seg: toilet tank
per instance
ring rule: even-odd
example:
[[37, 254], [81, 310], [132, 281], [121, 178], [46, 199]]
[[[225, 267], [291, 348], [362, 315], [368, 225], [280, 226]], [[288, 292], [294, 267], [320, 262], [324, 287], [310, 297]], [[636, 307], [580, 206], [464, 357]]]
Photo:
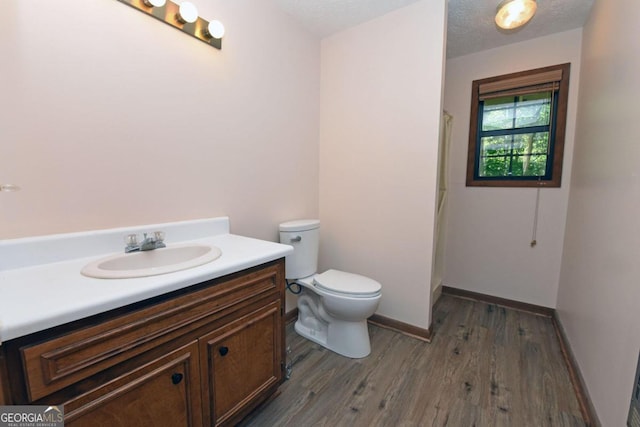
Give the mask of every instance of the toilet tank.
[[313, 219], [311, 220], [296, 220], [283, 223], [279, 225], [280, 243], [287, 244], [293, 246], [294, 250], [292, 254], [286, 256], [285, 262], [286, 268], [285, 277], [290, 280], [299, 279], [313, 275], [317, 270], [317, 265], [319, 245], [319, 233], [320, 221]]

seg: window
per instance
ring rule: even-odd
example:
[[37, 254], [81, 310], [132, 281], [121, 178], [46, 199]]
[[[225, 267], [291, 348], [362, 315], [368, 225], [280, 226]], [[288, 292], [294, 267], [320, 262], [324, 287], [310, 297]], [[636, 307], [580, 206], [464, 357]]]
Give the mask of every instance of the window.
[[473, 81], [467, 174], [467, 186], [560, 187], [561, 181], [570, 63]]

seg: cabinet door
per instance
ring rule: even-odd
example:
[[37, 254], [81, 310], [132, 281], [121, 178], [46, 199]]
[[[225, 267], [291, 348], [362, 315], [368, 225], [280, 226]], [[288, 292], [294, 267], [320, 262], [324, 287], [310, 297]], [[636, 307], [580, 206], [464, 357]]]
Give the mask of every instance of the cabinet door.
[[8, 372], [6, 368], [4, 352], [2, 346], [0, 346], [0, 406], [13, 404], [10, 399], [10, 394], [8, 390]]
[[65, 403], [65, 426], [70, 427], [88, 426], [92, 427], [103, 426], [107, 427], [124, 426], [165, 426], [169, 427], [190, 426], [202, 426], [199, 358], [197, 340], [169, 352], [143, 365], [139, 365], [131, 371], [114, 379], [95, 389], [81, 395]]
[[207, 361], [207, 368], [203, 367], [204, 392], [205, 406], [205, 424], [216, 425], [228, 425], [239, 420], [269, 395], [282, 379], [281, 363], [282, 359], [281, 302], [277, 300], [252, 312], [203, 337], [200, 340], [202, 359]]

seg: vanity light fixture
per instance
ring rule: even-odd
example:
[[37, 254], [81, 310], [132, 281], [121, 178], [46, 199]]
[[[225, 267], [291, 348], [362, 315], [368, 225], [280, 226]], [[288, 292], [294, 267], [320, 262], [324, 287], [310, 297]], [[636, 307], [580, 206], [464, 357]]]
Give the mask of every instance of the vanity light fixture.
[[166, 0], [143, 0], [143, 2], [146, 6], [153, 7], [162, 7], [166, 4]]
[[209, 22], [209, 23], [205, 31], [204, 30], [205, 36], [217, 39], [221, 39], [224, 35], [225, 30], [223, 25], [220, 21], [214, 20]]
[[534, 16], [537, 6], [536, 0], [504, 0], [497, 6], [497, 12], [495, 17], [495, 21], [498, 26], [503, 29], [510, 30], [523, 26]]
[[178, 13], [176, 17], [178, 21], [184, 24], [187, 23], [191, 24], [196, 22], [198, 18], [198, 12], [196, 6], [192, 3], [186, 1], [180, 4]]
[[224, 27], [219, 21], [215, 20], [210, 22], [198, 16], [198, 11], [195, 5], [188, 1], [184, 1], [179, 4], [173, 2], [169, 0], [118, 0], [179, 30], [190, 35], [207, 44], [217, 49], [221, 49], [221, 40], [224, 34]]

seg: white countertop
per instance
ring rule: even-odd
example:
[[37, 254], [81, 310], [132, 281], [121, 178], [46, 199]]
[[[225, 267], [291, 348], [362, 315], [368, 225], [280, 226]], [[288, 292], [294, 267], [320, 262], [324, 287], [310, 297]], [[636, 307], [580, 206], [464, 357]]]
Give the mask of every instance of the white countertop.
[[[12, 339], [180, 289], [284, 257], [294, 250], [291, 246], [230, 234], [228, 224], [228, 218], [217, 218], [209, 220], [189, 221], [91, 232], [0, 241], [0, 259], [4, 260], [0, 267], [0, 342]], [[80, 272], [83, 266], [92, 261], [123, 250], [124, 243], [115, 243], [122, 248], [79, 258], [78, 253], [86, 253], [87, 246], [94, 248], [97, 241], [123, 242], [122, 237], [133, 232], [160, 230], [167, 230], [166, 242], [168, 247], [174, 242], [190, 242], [216, 246], [222, 250], [221, 257], [210, 263], [198, 267], [167, 274], [139, 278], [121, 279], [99, 279], [82, 276]], [[59, 250], [49, 254], [57, 245]], [[33, 259], [44, 262], [33, 264]], [[196, 239], [194, 235], [205, 236]]]

